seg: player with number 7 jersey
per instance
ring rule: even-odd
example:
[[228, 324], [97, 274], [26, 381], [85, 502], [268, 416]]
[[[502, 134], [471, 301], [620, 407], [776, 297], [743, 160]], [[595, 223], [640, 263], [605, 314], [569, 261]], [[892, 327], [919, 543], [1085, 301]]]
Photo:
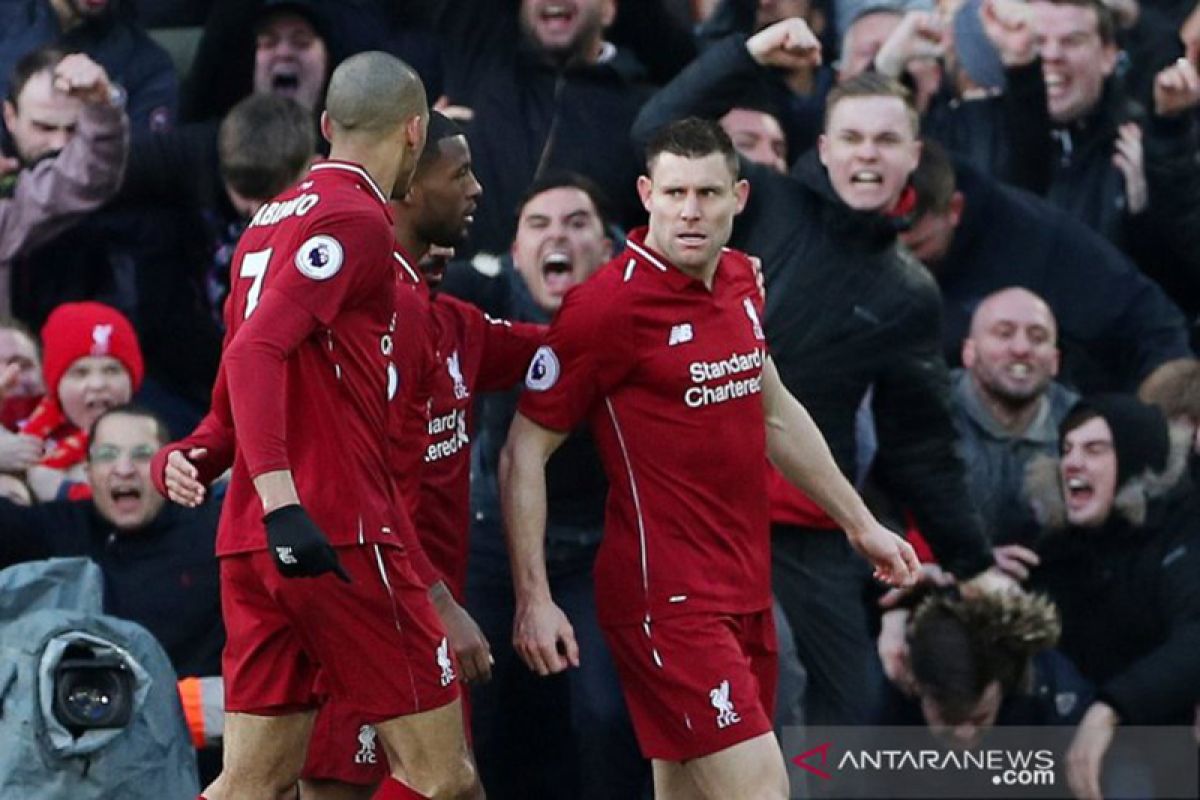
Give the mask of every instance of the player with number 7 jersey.
[[[401, 541], [399, 526], [412, 524], [393, 504], [394, 492], [386, 461], [388, 404], [396, 389], [395, 371], [389, 356], [396, 323], [391, 288], [392, 219], [384, 196], [361, 166], [328, 161], [315, 164], [306, 179], [261, 208], [253, 217], [235, 252], [230, 296], [225, 310], [227, 329], [223, 369], [230, 388], [238, 447], [217, 545], [219, 556], [265, 549], [262, 507], [251, 478], [278, 469], [291, 469], [302, 504], [332, 545]], [[283, 374], [269, 375], [273, 363]], [[285, 362], [277, 354], [291, 350]]]
[[[393, 221], [385, 197], [367, 173], [355, 164], [327, 161], [313, 165], [307, 178], [258, 211], [240, 240], [233, 266], [235, 278], [226, 310], [226, 346], [213, 403], [212, 424], [232, 427], [236, 440], [232, 475], [217, 539], [228, 641], [223, 657], [227, 710], [270, 715], [318, 705], [318, 686], [372, 723], [439, 708], [458, 699], [458, 684], [435, 666], [445, 635], [405, 544], [417, 542], [411, 520], [400, 503], [387, 461], [389, 406], [400, 385], [392, 356], [396, 329]], [[283, 505], [284, 526], [304, 525], [294, 540], [279, 539], [270, 513], [265, 518], [255, 478], [278, 470], [290, 470], [300, 505]], [[352, 582], [348, 586], [327, 575], [310, 580], [287, 580], [288, 576], [316, 576], [329, 570]], [[370, 659], [356, 644], [372, 642]], [[295, 540], [310, 550], [289, 550]], [[220, 410], [223, 392], [228, 398], [224, 415]]]

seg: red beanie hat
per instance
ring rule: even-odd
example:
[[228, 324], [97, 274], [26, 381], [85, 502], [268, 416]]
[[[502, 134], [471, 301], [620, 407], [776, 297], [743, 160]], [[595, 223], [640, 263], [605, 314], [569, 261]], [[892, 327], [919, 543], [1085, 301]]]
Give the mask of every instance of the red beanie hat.
[[120, 361], [129, 373], [133, 391], [137, 391], [142, 381], [144, 370], [142, 355], [134, 329], [126, 317], [112, 307], [96, 302], [63, 303], [52, 311], [41, 331], [43, 351], [43, 371], [48, 396], [57, 399], [59, 381], [76, 360], [90, 356], [110, 356]]

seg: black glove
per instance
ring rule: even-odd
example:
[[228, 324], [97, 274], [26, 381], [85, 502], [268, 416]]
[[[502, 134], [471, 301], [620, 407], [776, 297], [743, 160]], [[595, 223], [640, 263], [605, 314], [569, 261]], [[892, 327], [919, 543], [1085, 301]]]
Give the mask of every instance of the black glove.
[[263, 517], [269, 549], [278, 571], [285, 577], [314, 577], [332, 571], [345, 582], [352, 582], [340, 563], [336, 553], [325, 536], [301, 506], [293, 504], [280, 507]]

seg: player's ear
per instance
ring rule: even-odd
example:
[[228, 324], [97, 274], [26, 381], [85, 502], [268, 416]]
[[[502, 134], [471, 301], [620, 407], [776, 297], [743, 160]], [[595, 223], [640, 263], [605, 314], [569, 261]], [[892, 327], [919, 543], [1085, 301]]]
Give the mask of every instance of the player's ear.
[[332, 124], [329, 116], [326, 111], [322, 111], [320, 118], [320, 132], [327, 142], [332, 142]]
[[737, 201], [736, 213], [741, 213], [744, 209], [748, 201], [750, 190], [749, 180], [743, 179], [735, 181], [734, 190]]
[[425, 118], [419, 114], [413, 116], [407, 121], [405, 130], [407, 143], [414, 152], [419, 154], [423, 146], [426, 133], [425, 122]]
[[649, 203], [653, 188], [651, 179], [645, 175], [640, 175], [637, 180], [637, 190], [643, 206], [649, 212]]

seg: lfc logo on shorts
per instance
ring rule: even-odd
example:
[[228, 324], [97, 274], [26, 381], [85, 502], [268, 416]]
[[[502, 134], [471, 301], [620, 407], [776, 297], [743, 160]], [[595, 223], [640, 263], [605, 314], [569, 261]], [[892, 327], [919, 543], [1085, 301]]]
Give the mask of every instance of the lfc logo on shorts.
[[454, 680], [456, 676], [453, 668], [453, 664], [450, 658], [447, 639], [443, 638], [436, 652], [436, 661], [441, 670], [440, 683], [443, 687], [447, 686]]
[[730, 686], [728, 680], [724, 680], [709, 693], [711, 705], [717, 710], [716, 722], [718, 729], [723, 729], [741, 721], [739, 716], [730, 697]]
[[360, 746], [359, 750], [354, 754], [354, 764], [373, 764], [377, 763], [376, 746], [376, 732], [372, 725], [361, 725], [357, 736]]

